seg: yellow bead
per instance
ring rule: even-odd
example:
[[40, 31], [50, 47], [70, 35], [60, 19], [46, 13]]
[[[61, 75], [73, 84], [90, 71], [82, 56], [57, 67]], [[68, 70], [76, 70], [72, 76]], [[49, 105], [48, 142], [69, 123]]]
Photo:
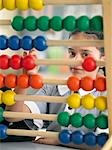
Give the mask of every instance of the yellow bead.
[[0, 89], [0, 104], [2, 104], [2, 93], [3, 93]]
[[3, 9], [3, 0], [0, 0], [0, 10]]
[[43, 0], [29, 0], [29, 7], [35, 10], [39, 10], [43, 9], [44, 4], [43, 6]]
[[16, 93], [14, 91], [8, 90], [4, 92], [3, 91], [2, 97], [2, 101], [5, 105], [10, 106], [15, 104], [15, 97]]
[[94, 101], [95, 97], [93, 95], [89, 94], [86, 95], [81, 98], [81, 103], [84, 108], [89, 109], [89, 110], [94, 108]]
[[20, 10], [27, 10], [29, 8], [28, 4], [28, 0], [21, 0], [23, 1], [19, 0], [16, 0], [16, 7]]
[[4, 8], [9, 9], [7, 10], [12, 10], [16, 9], [16, 7], [15, 0], [3, 0], [3, 4]]
[[75, 93], [71, 95], [67, 98], [67, 102], [69, 106], [70, 107], [76, 109], [74, 108], [79, 108], [80, 106], [80, 100], [81, 98], [79, 94]]
[[96, 98], [95, 101], [95, 107], [100, 110], [102, 111], [106, 109], [107, 107], [107, 98], [104, 96], [100, 96]]

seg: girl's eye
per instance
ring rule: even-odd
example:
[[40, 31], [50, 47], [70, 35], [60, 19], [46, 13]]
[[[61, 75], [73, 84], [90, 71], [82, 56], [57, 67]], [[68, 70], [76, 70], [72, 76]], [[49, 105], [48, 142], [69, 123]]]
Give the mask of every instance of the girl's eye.
[[85, 52], [81, 54], [83, 55], [82, 56], [83, 58], [89, 56], [90, 54], [86, 52]]
[[75, 57], [76, 55], [77, 54], [73, 52], [69, 52], [70, 57]]

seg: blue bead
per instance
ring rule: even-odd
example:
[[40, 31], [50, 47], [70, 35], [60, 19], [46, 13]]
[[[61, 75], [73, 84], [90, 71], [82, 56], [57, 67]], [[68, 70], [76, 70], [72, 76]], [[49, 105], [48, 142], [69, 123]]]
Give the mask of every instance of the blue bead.
[[7, 49], [8, 47], [7, 41], [7, 37], [3, 35], [1, 35], [0, 38], [0, 49], [3, 50]]
[[97, 138], [97, 144], [102, 147], [103, 147], [103, 146], [106, 142], [108, 140], [109, 136], [107, 133], [102, 133], [98, 135]]
[[25, 50], [31, 50], [33, 47], [33, 42], [31, 37], [29, 36], [25, 36], [21, 39], [20, 44], [22, 49], [23, 48]]
[[18, 36], [11, 36], [8, 40], [8, 47], [13, 50], [19, 50], [20, 48], [20, 40]]
[[36, 37], [33, 41], [33, 44], [35, 48], [39, 51], [43, 51], [47, 49], [48, 45], [47, 47], [47, 43], [45, 37], [41, 36]]
[[69, 144], [71, 141], [71, 132], [67, 130], [64, 130], [60, 132], [59, 137], [60, 142], [64, 144]]
[[84, 141], [83, 140], [84, 133], [81, 131], [74, 131], [72, 134], [71, 139], [73, 143], [78, 145], [83, 144]]
[[6, 134], [7, 128], [8, 127], [2, 124], [0, 124], [0, 139], [6, 139], [7, 137], [7, 132]]
[[84, 140], [85, 144], [87, 144], [89, 146], [96, 146], [96, 135], [94, 133], [90, 132], [88, 132], [88, 133], [84, 135]]

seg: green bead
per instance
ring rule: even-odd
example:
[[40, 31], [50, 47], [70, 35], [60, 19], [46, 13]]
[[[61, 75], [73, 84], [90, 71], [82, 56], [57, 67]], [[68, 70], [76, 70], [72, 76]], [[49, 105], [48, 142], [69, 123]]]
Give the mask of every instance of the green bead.
[[42, 31], [48, 31], [50, 27], [49, 26], [49, 17], [45, 16], [43, 16], [39, 18], [37, 24], [38, 28]]
[[70, 123], [72, 126], [77, 128], [82, 126], [82, 119], [83, 119], [81, 114], [80, 113], [76, 113], [70, 116]]
[[18, 31], [22, 31], [24, 28], [24, 18], [21, 16], [15, 16], [13, 19], [12, 23], [11, 24], [14, 30]]
[[1, 107], [0, 108], [0, 122], [4, 121], [4, 117], [3, 116], [4, 109]]
[[76, 22], [77, 26], [77, 28], [81, 31], [85, 31], [89, 30], [90, 26], [90, 22], [88, 17], [86, 16], [82, 16], [78, 18]]
[[35, 31], [37, 28], [37, 21], [36, 17], [32, 16], [28, 16], [24, 21], [24, 25], [25, 29], [27, 29], [29, 31]]
[[54, 16], [50, 21], [50, 28], [56, 31], [61, 31], [62, 29], [62, 21], [61, 17], [57, 16]]
[[90, 129], [95, 128], [95, 117], [91, 114], [87, 114], [87, 115], [83, 117], [83, 125], [88, 128]]
[[67, 112], [60, 112], [62, 113], [58, 114], [57, 121], [61, 126], [63, 126], [67, 127], [69, 124], [70, 114]]
[[96, 124], [99, 128], [103, 129], [107, 129], [108, 127], [108, 119], [106, 115], [101, 115], [97, 117], [96, 120]]
[[67, 16], [63, 21], [63, 28], [68, 31], [74, 31], [76, 27], [76, 20], [74, 16]]
[[90, 26], [91, 30], [96, 31], [101, 31], [99, 32], [103, 31], [103, 18], [100, 16], [97, 16], [93, 17], [90, 21]]

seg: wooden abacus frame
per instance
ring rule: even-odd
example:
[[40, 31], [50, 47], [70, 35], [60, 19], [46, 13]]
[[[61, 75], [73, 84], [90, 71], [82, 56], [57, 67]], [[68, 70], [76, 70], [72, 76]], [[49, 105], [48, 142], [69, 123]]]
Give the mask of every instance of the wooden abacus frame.
[[[94, 4], [102, 4], [103, 10], [104, 29], [104, 45], [105, 49], [106, 63], [105, 65], [106, 67], [107, 86], [107, 94], [108, 104], [107, 102], [108, 108], [108, 112], [109, 132], [110, 138], [102, 149], [103, 150], [110, 150], [112, 147], [112, 92], [111, 94], [112, 88], [112, 77], [110, 72], [112, 69], [112, 55], [111, 51], [112, 47], [112, 40], [111, 42], [112, 36], [112, 0], [78, 0], [66, 0], [60, 1], [48, 0], [44, 0], [44, 4], [46, 5], [50, 4], [55, 5], [63, 5], [61, 4], [71, 5], [69, 4], [75, 5], [82, 4], [80, 5], [87, 4], [85, 5]], [[8, 134], [13, 135], [22, 135], [23, 133], [23, 131], [14, 130], [8, 129], [7, 132]], [[42, 133], [35, 131], [25, 131], [27, 136], [29, 132], [30, 135], [32, 136], [41, 135], [44, 133]], [[59, 40], [57, 44], [55, 40], [53, 44], [52, 41], [48, 41], [49, 44], [47, 45], [58, 45], [59, 47]], [[44, 134], [44, 136], [48, 136], [47, 137], [52, 135], [56, 137], [58, 133], [53, 134], [50, 132], [48, 133], [47, 131], [46, 135]], [[83, 41], [81, 42], [83, 43], [79, 42], [80, 46], [87, 44], [85, 41]], [[66, 46], [63, 44], [67, 42], [67, 41], [63, 43], [63, 41], [60, 41], [61, 45], [62, 45]], [[10, 21], [7, 22], [10, 24]], [[72, 40], [71, 42], [68, 44], [71, 44]]]

